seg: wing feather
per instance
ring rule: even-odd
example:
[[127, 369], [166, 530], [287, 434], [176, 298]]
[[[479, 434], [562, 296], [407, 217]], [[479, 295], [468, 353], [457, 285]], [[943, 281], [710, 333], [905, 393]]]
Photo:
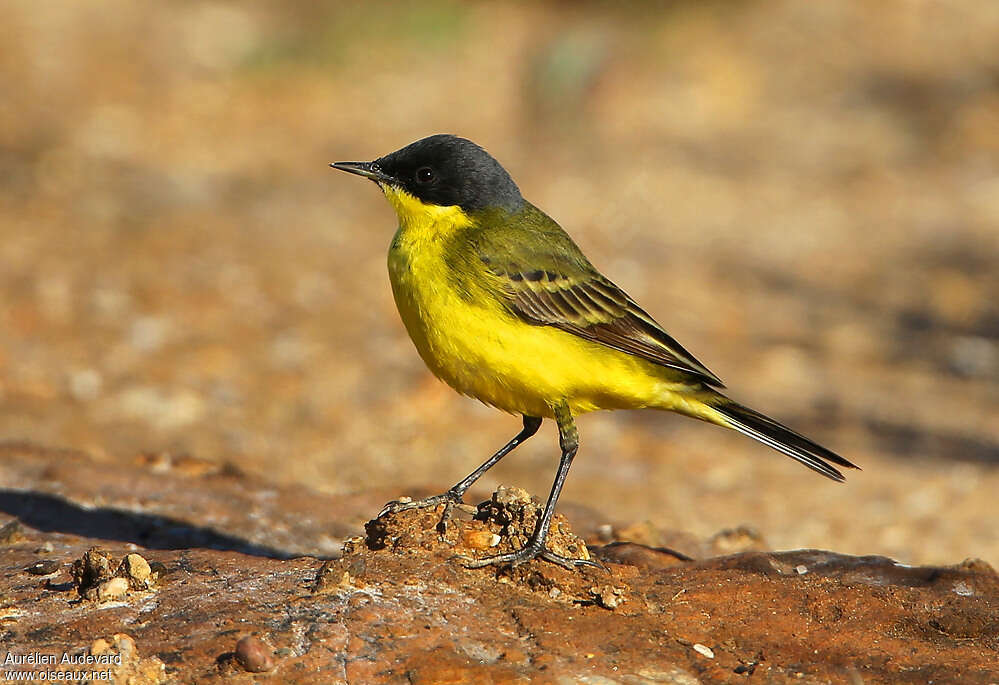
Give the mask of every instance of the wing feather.
[[671, 337], [623, 291], [597, 272], [585, 274], [585, 279], [558, 273], [558, 278], [544, 282], [542, 287], [537, 287], [524, 277], [516, 278], [504, 273], [504, 287], [510, 307], [520, 317], [531, 323], [552, 326], [586, 339], [648, 360], [657, 364], [689, 373], [705, 384], [718, 387], [725, 387], [718, 378]]
[[474, 250], [480, 264], [494, 276], [495, 293], [516, 316], [531, 324], [551, 326], [580, 337], [691, 375], [691, 380], [717, 387], [724, 387], [720, 379], [690, 354], [626, 293], [594, 268], [571, 239], [554, 221], [526, 202], [525, 207], [518, 217], [498, 216], [493, 221], [503, 223], [503, 230], [491, 230], [492, 221], [485, 216], [474, 234], [467, 235], [464, 244]]

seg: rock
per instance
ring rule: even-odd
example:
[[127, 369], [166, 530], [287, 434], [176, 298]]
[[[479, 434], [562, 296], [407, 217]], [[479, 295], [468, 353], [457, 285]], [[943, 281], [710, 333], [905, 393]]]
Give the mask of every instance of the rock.
[[667, 549], [648, 547], [640, 544], [629, 542], [612, 542], [601, 547], [596, 550], [597, 557], [602, 561], [636, 567], [645, 570], [653, 570], [682, 565], [686, 562], [693, 561], [692, 558], [675, 551]]
[[[541, 513], [541, 504], [522, 488], [500, 486], [490, 500], [480, 504], [474, 521], [485, 523], [488, 531], [500, 538], [496, 543], [482, 548], [473, 548], [472, 558], [478, 558], [516, 551], [527, 545], [534, 533]], [[571, 531], [564, 516], [556, 514], [552, 521], [546, 542], [547, 547], [556, 554], [567, 558], [589, 560], [590, 556], [585, 542]]]
[[609, 609], [615, 609], [622, 604], [626, 600], [624, 588], [614, 586], [609, 584], [590, 588], [590, 593], [599, 606]]
[[694, 650], [703, 656], [710, 659], [714, 659], [714, 651], [710, 648], [700, 643], [696, 643], [691, 646]]
[[464, 545], [470, 548], [478, 550], [488, 550], [497, 546], [503, 538], [489, 530], [470, 530], [463, 532], [462, 541]]
[[61, 564], [57, 561], [52, 559], [45, 559], [34, 563], [25, 568], [25, 571], [30, 574], [39, 576], [48, 575], [58, 572], [61, 568]]
[[345, 538], [360, 533], [364, 522], [389, 498], [389, 492], [367, 492], [333, 500], [300, 486], [276, 486], [270, 480], [248, 476], [233, 467], [203, 468], [203, 460], [192, 457], [142, 456], [112, 468], [98, 469], [91, 456], [79, 451], [47, 449], [23, 444], [0, 443], [0, 461], [4, 462], [0, 484], [8, 490], [0, 502], [0, 512], [10, 512], [20, 519], [0, 524], [0, 530], [19, 531], [23, 527], [58, 531], [95, 539], [111, 538], [151, 548], [181, 549], [191, 547], [234, 550], [273, 557], [289, 558], [309, 553], [327, 558], [339, 553]]
[[[87, 484], [100, 482], [101, 464], [75, 463], [72, 482], [58, 481], [61, 453], [43, 470], [45, 486], [73, 491], [87, 506], [45, 519], [47, 531], [24, 525], [21, 540], [5, 547], [0, 559], [3, 640], [23, 653], [60, 654], [72, 645], [90, 645], [89, 653], [121, 655], [121, 664], [107, 664], [118, 683], [207, 682], [258, 677], [284, 683], [400, 682], [681, 683], [746, 682], [999, 683], [999, 577], [990, 565], [977, 559], [942, 567], [907, 567], [884, 557], [854, 557], [821, 550], [753, 551], [697, 558], [632, 542], [607, 544], [587, 550], [607, 568], [568, 570], [540, 560], [510, 568], [465, 569], [459, 557], [515, 548], [536, 522], [537, 503], [520, 491], [500, 491], [478, 506], [471, 521], [453, 517], [442, 534], [438, 526], [442, 508], [386, 515], [368, 524], [369, 535], [348, 538], [338, 558], [267, 556], [268, 544], [222, 549], [136, 547], [127, 516], [151, 516], [148, 508], [100, 519], [106, 538], [79, 535], [80, 516], [95, 516], [102, 499], [85, 499]], [[193, 501], [219, 484], [210, 474], [203, 483], [169, 470], [156, 476], [158, 492]], [[22, 571], [34, 563], [41, 546], [55, 559], [73, 559], [70, 582], [44, 581]], [[216, 502], [226, 521], [240, 521], [245, 503], [273, 486], [244, 480], [242, 496]], [[369, 499], [328, 497], [328, 507], [355, 521], [382, 504]], [[299, 499], [285, 499], [281, 520], [308, 520], [319, 496], [299, 488]], [[322, 549], [325, 523], [317, 518], [299, 528], [298, 545]], [[115, 587], [126, 589], [125, 603], [80, 602], [77, 595]], [[562, 518], [554, 537], [561, 549], [581, 555], [585, 547]], [[137, 591], [130, 582], [144, 577], [143, 559], [157, 592]], [[691, 543], [692, 551], [709, 553], [717, 538]], [[498, 545], [477, 549], [487, 534], [501, 537]], [[29, 452], [21, 464], [46, 457]]]
[[96, 547], [92, 547], [84, 553], [82, 557], [73, 562], [71, 569], [71, 574], [78, 593], [82, 597], [89, 599], [98, 599], [99, 587], [112, 577], [113, 558], [107, 550]]
[[[414, 509], [393, 513], [384, 513], [367, 524], [363, 547], [371, 551], [385, 550], [404, 555], [432, 555], [444, 560], [452, 559], [461, 567], [461, 560], [474, 560], [515, 551], [527, 544], [535, 529], [541, 512], [541, 505], [523, 489], [500, 487], [490, 499], [478, 505], [474, 518], [470, 520], [451, 517], [443, 527], [440, 521], [446, 506], [440, 505], [431, 509]], [[502, 581], [522, 584], [559, 601], [595, 604], [613, 609], [621, 602], [612, 593], [592, 592], [593, 581], [598, 580], [592, 568], [568, 570], [547, 562], [537, 560], [512, 568], [508, 566], [489, 567], [486, 571]], [[565, 518], [556, 513], [546, 543], [554, 553], [570, 558], [591, 559], [585, 542], [571, 531]], [[362, 547], [350, 542], [344, 546], [344, 560], [355, 560]]]
[[253, 673], [261, 673], [269, 671], [274, 668], [274, 662], [272, 654], [272, 649], [256, 637], [247, 636], [242, 638], [237, 642], [235, 652], [235, 660], [247, 671]]
[[13, 519], [0, 527], [0, 544], [12, 544], [20, 541], [24, 539], [23, 532], [23, 528], [21, 522], [16, 519]]
[[761, 534], [751, 527], [743, 526], [737, 528], [723, 530], [711, 537], [708, 541], [709, 552], [707, 556], [724, 555], [750, 551], [766, 551], [769, 547]]
[[153, 575], [149, 564], [141, 555], [133, 553], [126, 555], [117, 566], [110, 551], [93, 546], [79, 559], [73, 562], [71, 569], [73, 581], [79, 595], [88, 600], [106, 601], [121, 599], [131, 590], [148, 590], [152, 585]]
[[114, 600], [123, 598], [129, 590], [129, 582], [126, 578], [114, 577], [99, 584], [96, 589], [96, 599], [101, 602]]
[[149, 564], [142, 556], [134, 553], [125, 556], [118, 569], [118, 575], [128, 581], [130, 587], [135, 590], [144, 590], [149, 588], [152, 584], [152, 572]]
[[[653, 548], [672, 556], [680, 560], [688, 560], [754, 550], [762, 551], [770, 548], [763, 537], [756, 529], [745, 526], [720, 531], [707, 540], [699, 540], [694, 536], [686, 533], [661, 529], [646, 521], [612, 528], [609, 536], [612, 541], [623, 543], [635, 543], [644, 548]], [[622, 548], [617, 553], [628, 553]]]
[[135, 639], [125, 633], [117, 633], [108, 638], [99, 638], [93, 641], [87, 653], [99, 660], [88, 669], [101, 673], [106, 666], [113, 672], [113, 682], [131, 685], [158, 685], [167, 681], [165, 664], [157, 657], [140, 658]]
[[319, 569], [313, 582], [310, 587], [313, 593], [327, 593], [337, 591], [352, 589], [354, 585], [354, 580], [351, 576], [349, 568], [345, 570], [342, 566], [331, 561], [326, 561]]

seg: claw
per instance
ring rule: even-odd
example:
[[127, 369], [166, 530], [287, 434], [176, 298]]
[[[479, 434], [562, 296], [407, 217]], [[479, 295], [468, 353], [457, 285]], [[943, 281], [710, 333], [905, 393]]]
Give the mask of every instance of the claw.
[[492, 556], [481, 559], [472, 559], [468, 557], [462, 557], [466, 562], [465, 567], [471, 569], [483, 568], [487, 566], [508, 564], [513, 567], [537, 557], [539, 553], [530, 553], [526, 555], [522, 553], [529, 548], [525, 548], [516, 552]]
[[380, 518], [385, 515], [391, 513], [397, 513], [414, 507], [410, 506], [413, 504], [412, 498], [404, 497], [397, 500], [390, 501], [384, 505], [380, 512], [377, 514], [376, 518]]
[[538, 558], [554, 563], [570, 570], [580, 566], [594, 567], [603, 570], [607, 570], [604, 566], [595, 560], [570, 558], [559, 555], [545, 548], [529, 545], [514, 552], [478, 559], [472, 559], [468, 557], [458, 557], [464, 564], [466, 568], [473, 569], [496, 565], [507, 565], [514, 567]]
[[436, 507], [443, 503], [445, 507], [437, 527], [442, 536], [446, 533], [447, 523], [451, 516], [455, 505], [462, 503], [462, 498], [445, 491], [445, 493], [414, 501], [410, 498], [406, 497], [399, 500], [391, 501], [385, 505], [376, 518], [379, 518], [387, 514], [393, 514], [409, 510], [431, 508]]
[[419, 500], [413, 500], [407, 497], [388, 502], [379, 513], [379, 517], [386, 514], [416, 509], [432, 508], [437, 506], [442, 503], [448, 503], [452, 506], [462, 500], [447, 493], [433, 496]]
[[567, 569], [572, 570], [577, 567], [584, 566], [599, 569], [603, 571], [609, 571], [606, 567], [598, 561], [593, 559], [578, 559], [561, 556], [547, 550], [544, 550], [540, 556], [544, 559], [562, 566]]

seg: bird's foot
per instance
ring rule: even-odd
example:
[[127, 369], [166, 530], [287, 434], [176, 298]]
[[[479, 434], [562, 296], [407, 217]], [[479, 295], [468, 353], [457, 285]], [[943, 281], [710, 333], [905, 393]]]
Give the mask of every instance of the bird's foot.
[[447, 525], [455, 506], [461, 504], [463, 500], [459, 494], [448, 491], [441, 494], [418, 500], [413, 500], [405, 498], [388, 502], [379, 513], [376, 519], [388, 514], [393, 514], [408, 510], [433, 508], [442, 504], [446, 505], [436, 528], [443, 536], [446, 532]]
[[461, 557], [466, 568], [475, 569], [490, 566], [508, 565], [512, 568], [538, 558], [551, 562], [570, 570], [583, 566], [606, 570], [604, 566], [595, 560], [570, 558], [557, 554], [546, 548], [541, 544], [530, 543], [525, 547], [513, 552], [479, 559], [471, 559], [467, 557]]

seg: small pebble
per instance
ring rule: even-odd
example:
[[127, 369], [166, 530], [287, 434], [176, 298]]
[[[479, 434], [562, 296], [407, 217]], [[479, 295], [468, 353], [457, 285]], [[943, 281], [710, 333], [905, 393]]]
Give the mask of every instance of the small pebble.
[[493, 494], [492, 499], [493, 503], [509, 506], [513, 505], [521, 507], [532, 504], [532, 496], [525, 489], [514, 486], [500, 486]]
[[121, 598], [128, 592], [129, 586], [129, 582], [124, 578], [116, 577], [103, 582], [98, 586], [97, 593], [97, 599], [102, 602]]
[[696, 643], [691, 646], [695, 651], [709, 659], [714, 659], [714, 652], [708, 647], [700, 643]]
[[26, 567], [25, 570], [29, 574], [41, 576], [48, 575], [55, 573], [61, 568], [61, 563], [52, 559], [46, 559], [44, 560], [40, 560]]
[[795, 570], [799, 575], [803, 575], [808, 573], [809, 569], [804, 565], [799, 565], [795, 567]]
[[23, 527], [19, 520], [15, 519], [0, 527], [0, 544], [12, 544], [20, 541], [24, 538]]
[[589, 591], [591, 595], [596, 601], [601, 606], [608, 609], [614, 609], [621, 605], [625, 600], [623, 590], [609, 585], [591, 587]]
[[270, 670], [275, 666], [271, 655], [272, 651], [262, 640], [252, 636], [247, 636], [240, 639], [237, 643], [235, 653], [236, 659], [245, 670], [252, 673], [262, 673]]
[[954, 593], [960, 596], [971, 596], [975, 594], [973, 589], [966, 583], [962, 581], [960, 581], [955, 584], [953, 589]]
[[97, 638], [91, 645], [89, 649], [89, 654], [96, 656], [104, 654], [111, 649], [111, 645], [105, 638]]
[[151, 583], [151, 569], [149, 563], [139, 554], [132, 553], [127, 555], [122, 561], [118, 571], [119, 574], [123, 574], [128, 580], [133, 589], [147, 589]]
[[110, 646], [113, 651], [117, 652], [120, 656], [123, 662], [130, 662], [138, 658], [137, 646], [135, 640], [130, 635], [123, 633], [117, 633], [111, 636]]
[[112, 576], [113, 560], [110, 553], [94, 546], [86, 552], [83, 557], [73, 562], [71, 572], [75, 584], [80, 593], [84, 595], [90, 592], [100, 584]]
[[[353, 587], [354, 581], [350, 569], [352, 565], [348, 564], [348, 570], [344, 570], [342, 562], [334, 560], [328, 560], [321, 566], [311, 587], [312, 592], [320, 593], [335, 592]], [[364, 572], [364, 563], [358, 565], [358, 575]]]
[[498, 545], [501, 539], [500, 536], [488, 530], [466, 530], [462, 535], [465, 545], [473, 549], [485, 550]]

